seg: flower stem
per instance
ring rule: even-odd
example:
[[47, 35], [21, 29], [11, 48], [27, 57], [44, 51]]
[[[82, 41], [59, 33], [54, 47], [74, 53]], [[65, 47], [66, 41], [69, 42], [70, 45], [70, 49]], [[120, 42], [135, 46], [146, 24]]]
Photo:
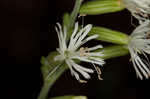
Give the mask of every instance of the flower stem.
[[49, 75], [45, 78], [43, 86], [39, 95], [37, 99], [47, 99], [47, 95], [49, 91], [49, 90], [55, 82], [67, 68], [65, 67], [68, 67], [64, 65], [66, 64], [60, 64], [53, 69], [55, 71], [50, 73], [52, 74]]
[[38, 99], [46, 99], [48, 91], [49, 91], [49, 85], [51, 84], [45, 83], [44, 84], [38, 97]]
[[82, 5], [82, 0], [74, 0], [76, 1], [75, 4], [74, 8], [70, 16], [70, 28], [73, 28], [76, 18], [80, 9], [81, 3]]

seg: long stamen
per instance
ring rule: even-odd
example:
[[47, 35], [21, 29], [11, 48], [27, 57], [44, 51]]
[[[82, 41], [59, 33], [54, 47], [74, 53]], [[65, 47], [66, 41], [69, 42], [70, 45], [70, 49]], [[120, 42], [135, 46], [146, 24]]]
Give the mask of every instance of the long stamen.
[[94, 63], [93, 65], [98, 75], [98, 79], [100, 80], [104, 80], [101, 78], [101, 71], [99, 67], [97, 65], [96, 67]]

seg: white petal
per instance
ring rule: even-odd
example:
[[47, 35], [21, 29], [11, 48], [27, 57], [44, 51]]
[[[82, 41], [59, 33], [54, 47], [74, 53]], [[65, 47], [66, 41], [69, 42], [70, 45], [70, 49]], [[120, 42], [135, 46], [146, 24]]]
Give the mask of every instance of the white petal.
[[87, 38], [81, 42], [77, 42], [75, 45], [76, 49], [80, 46], [84, 44], [89, 41], [98, 37], [98, 35], [93, 35]]
[[139, 61], [138, 57], [136, 60], [135, 58], [135, 63], [138, 65], [136, 65], [140, 70], [147, 79], [148, 77], [148, 76], [146, 72], [142, 67], [147, 68], [145, 66], [141, 61], [140, 59]]
[[76, 67], [86, 72], [90, 73], [94, 73], [95, 72], [91, 69], [84, 67], [81, 66], [73, 62], [73, 64], [76, 64]]
[[93, 39], [95, 39], [100, 35], [95, 35], [97, 34], [90, 36], [85, 40], [88, 41], [89, 41]]
[[73, 64], [73, 67], [80, 73], [87, 79], [90, 79], [90, 75], [81, 69], [77, 67], [77, 64]]
[[136, 66], [134, 59], [132, 60], [133, 64], [133, 65], [135, 69], [137, 76], [138, 77], [142, 80], [143, 80], [143, 78], [141, 74]]
[[63, 34], [61, 25], [58, 23], [57, 24], [58, 28], [59, 26], [59, 32], [61, 40], [63, 39]]
[[57, 32], [59, 43], [59, 47], [62, 48], [62, 39], [61, 38], [57, 27], [55, 27], [56, 32]]
[[100, 60], [99, 61], [91, 60], [83, 57], [75, 56], [77, 57], [73, 57], [75, 58], [85, 62], [94, 63], [94, 64], [103, 65], [104, 63], [104, 61]]
[[99, 56], [103, 56], [105, 55], [101, 52], [90, 52], [90, 53], [86, 55], [89, 55], [91, 57], [92, 56], [101, 57]]
[[[78, 36], [78, 35], [74, 38], [77, 40], [76, 45], [79, 41], [80, 42], [84, 39], [91, 29], [92, 27], [92, 25], [88, 24], [90, 25], [88, 25], [79, 31], [79, 34], [81, 31], [81, 35]], [[79, 36], [80, 36], [80, 37], [79, 38]]]
[[76, 45], [77, 46], [76, 44], [81, 45], [82, 43], [82, 41], [86, 36], [91, 29], [92, 27], [92, 25], [88, 24], [90, 25], [88, 25], [79, 31], [78, 33], [73, 40], [74, 44], [73, 43], [74, 47], [73, 50], [77, 49]]
[[76, 74], [78, 73], [74, 71], [72, 67], [74, 65], [72, 64], [71, 64], [70, 60], [66, 60], [66, 62], [68, 66], [70, 69], [72, 75], [74, 75], [77, 80], [80, 80], [80, 78], [78, 74]]
[[73, 40], [73, 39], [77, 33], [78, 29], [78, 22], [76, 22], [75, 25], [75, 27], [70, 39], [70, 44], [69, 42], [68, 50], [71, 50], [72, 46], [75, 44], [75, 40]]
[[96, 49], [103, 48], [103, 46], [101, 45], [96, 45], [98, 46], [91, 47], [90, 46], [89, 51], [98, 50]]
[[[59, 40], [59, 45], [61, 50], [66, 50], [67, 47], [66, 42], [66, 29], [64, 27], [64, 32], [62, 32], [62, 28], [60, 24], [58, 22], [57, 24], [58, 28], [56, 27], [55, 27]], [[59, 31], [58, 29], [59, 27]]]

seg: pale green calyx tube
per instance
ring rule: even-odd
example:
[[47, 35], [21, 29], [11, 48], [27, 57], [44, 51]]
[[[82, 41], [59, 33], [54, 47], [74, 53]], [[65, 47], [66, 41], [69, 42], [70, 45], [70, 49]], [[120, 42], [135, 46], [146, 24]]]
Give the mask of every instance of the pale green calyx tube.
[[109, 13], [120, 11], [124, 9], [124, 6], [120, 6], [120, 1], [118, 0], [97, 0], [95, 1], [91, 1], [87, 2], [81, 6], [79, 13], [82, 14], [91, 15], [95, 15]]
[[99, 36], [99, 37], [95, 39], [99, 40], [111, 43], [118, 44], [123, 44], [127, 45], [129, 40], [129, 36], [124, 33], [117, 31], [109, 29], [102, 27], [93, 27], [90, 32], [89, 35], [98, 34]]

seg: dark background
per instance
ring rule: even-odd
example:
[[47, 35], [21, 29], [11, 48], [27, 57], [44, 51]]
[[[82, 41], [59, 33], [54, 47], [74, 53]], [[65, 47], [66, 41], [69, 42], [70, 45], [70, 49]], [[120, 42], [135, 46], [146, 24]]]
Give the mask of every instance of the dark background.
[[[57, 22], [62, 22], [61, 17], [64, 12], [69, 12], [73, 9], [74, 1], [72, 0], [1, 0], [0, 3], [0, 22], [1, 26], [0, 31], [0, 41], [1, 63], [1, 72], [2, 77], [1, 79], [3, 83], [1, 86], [3, 89], [1, 88], [2, 93], [4, 93], [5, 97], [1, 99], [36, 99], [42, 85], [42, 77], [40, 69], [40, 60], [41, 56], [47, 56], [49, 52], [54, 51], [57, 46], [58, 48], [57, 36], [54, 27]], [[94, 79], [95, 74], [92, 75], [92, 79], [86, 84], [81, 84], [76, 81], [70, 74], [69, 70], [64, 73], [57, 81], [50, 92], [48, 96], [58, 96], [71, 94], [74, 95], [86, 95], [90, 99], [146, 99], [147, 96], [149, 96], [149, 86], [150, 81], [148, 80], [141, 81], [137, 79], [132, 65], [129, 61], [130, 56], [126, 56], [122, 57], [116, 58], [105, 61], [108, 62], [103, 69], [103, 77], [104, 81], [100, 81], [95, 77]], [[126, 10], [115, 13], [107, 14], [96, 16], [88, 16], [84, 17], [84, 24], [93, 23], [91, 24], [102, 26], [130, 34], [134, 28], [131, 21], [131, 17], [130, 13]], [[81, 20], [82, 19], [76, 19]]]

